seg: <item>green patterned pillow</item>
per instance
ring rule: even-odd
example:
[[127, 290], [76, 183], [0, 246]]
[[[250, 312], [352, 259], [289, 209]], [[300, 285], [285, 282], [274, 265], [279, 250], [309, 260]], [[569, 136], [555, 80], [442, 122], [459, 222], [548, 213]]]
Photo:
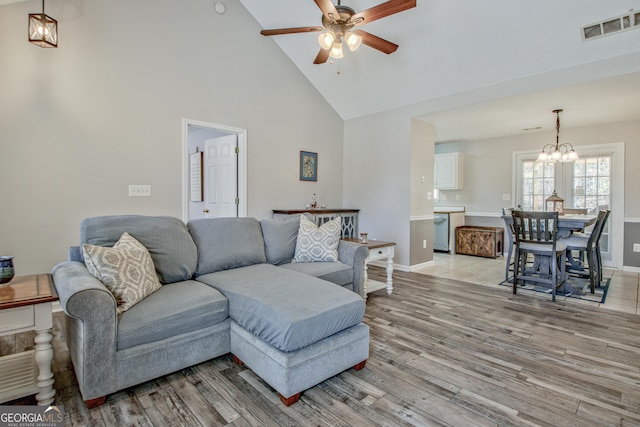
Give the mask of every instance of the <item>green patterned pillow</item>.
[[122, 313], [161, 287], [152, 259], [147, 249], [137, 240], [125, 232], [113, 247], [105, 247], [88, 244], [83, 244], [82, 248], [85, 264], [90, 273], [103, 282], [116, 299], [118, 313]]
[[305, 216], [301, 214], [300, 219], [300, 224], [296, 243], [295, 254], [292, 262], [338, 262], [338, 254], [337, 249], [341, 234], [341, 218], [338, 217], [323, 224], [319, 227]]

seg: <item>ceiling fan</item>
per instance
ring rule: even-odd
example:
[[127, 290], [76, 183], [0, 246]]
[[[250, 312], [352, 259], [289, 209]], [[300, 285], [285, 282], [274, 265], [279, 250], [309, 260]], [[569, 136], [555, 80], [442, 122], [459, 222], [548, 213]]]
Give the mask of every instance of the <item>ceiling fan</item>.
[[342, 43], [342, 38], [351, 51], [355, 51], [362, 43], [368, 46], [387, 54], [397, 51], [398, 45], [367, 32], [353, 28], [417, 6], [415, 0], [390, 0], [358, 13], [348, 6], [341, 5], [339, 0], [337, 5], [333, 4], [331, 0], [314, 0], [322, 12], [322, 27], [316, 26], [262, 30], [261, 35], [269, 36], [298, 33], [323, 31], [318, 38], [321, 48], [315, 59], [313, 64], [321, 64], [326, 62], [329, 57], [336, 58], [343, 58]]

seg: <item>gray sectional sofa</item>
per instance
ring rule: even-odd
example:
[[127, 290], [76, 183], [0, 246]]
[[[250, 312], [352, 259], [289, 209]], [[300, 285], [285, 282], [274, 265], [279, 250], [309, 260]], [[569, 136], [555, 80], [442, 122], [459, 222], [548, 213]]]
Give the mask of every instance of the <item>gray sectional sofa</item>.
[[112, 246], [126, 231], [149, 250], [162, 287], [121, 314], [117, 314], [116, 300], [102, 282], [90, 274], [84, 264], [80, 247], [70, 247], [69, 260], [55, 266], [52, 275], [66, 318], [66, 338], [81, 394], [89, 407], [103, 403], [107, 395], [123, 389], [231, 352], [236, 361], [244, 363], [276, 390], [286, 405], [297, 402], [301, 392], [351, 367], [361, 369], [368, 358], [369, 331], [363, 320], [365, 305], [363, 297], [364, 261], [368, 253], [366, 247], [345, 241], [339, 241], [339, 263], [290, 263], [294, 253], [299, 217], [258, 221], [253, 218], [221, 218], [194, 220], [186, 225], [176, 217], [128, 216], [95, 217], [84, 220], [81, 225], [81, 242], [101, 246]]

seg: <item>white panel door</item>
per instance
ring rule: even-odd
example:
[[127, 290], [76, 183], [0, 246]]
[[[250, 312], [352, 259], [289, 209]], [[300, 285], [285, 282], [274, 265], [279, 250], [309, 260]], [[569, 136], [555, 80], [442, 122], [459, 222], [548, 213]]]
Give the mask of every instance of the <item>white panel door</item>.
[[237, 199], [238, 195], [237, 172], [237, 134], [211, 139], [205, 141], [204, 164], [204, 189], [205, 217], [237, 217]]

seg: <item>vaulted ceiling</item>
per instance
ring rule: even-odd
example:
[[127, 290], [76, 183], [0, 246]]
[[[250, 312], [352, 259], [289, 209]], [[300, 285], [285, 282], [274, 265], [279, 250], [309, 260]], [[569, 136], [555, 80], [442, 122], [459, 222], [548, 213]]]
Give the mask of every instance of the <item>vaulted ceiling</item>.
[[[507, 0], [417, 0], [417, 7], [364, 25], [359, 28], [400, 45], [395, 53], [387, 55], [364, 45], [354, 52], [345, 49], [344, 58], [315, 66], [313, 61], [319, 49], [316, 32], [275, 36], [273, 40], [345, 120], [409, 105], [416, 105], [421, 117], [435, 124], [438, 141], [474, 139], [517, 134], [525, 128], [538, 127], [548, 131], [556, 126], [552, 109], [563, 108], [563, 127], [640, 120], [640, 27], [584, 42], [581, 35], [581, 27], [622, 15], [633, 9], [640, 12], [640, 0], [538, 0], [534, 2]], [[263, 29], [321, 25], [322, 14], [313, 0], [240, 0]], [[342, 4], [359, 11], [375, 6], [384, 0], [345, 0]]]

